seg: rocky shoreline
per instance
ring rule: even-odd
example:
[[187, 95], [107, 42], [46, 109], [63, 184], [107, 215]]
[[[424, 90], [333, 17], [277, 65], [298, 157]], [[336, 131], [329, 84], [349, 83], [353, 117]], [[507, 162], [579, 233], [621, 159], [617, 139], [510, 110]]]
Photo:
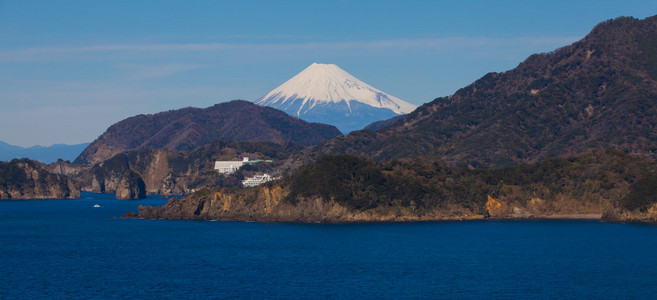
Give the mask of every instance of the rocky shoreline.
[[75, 199], [80, 198], [80, 189], [68, 176], [50, 173], [42, 163], [27, 159], [15, 159], [10, 162], [0, 162], [0, 200], [16, 200], [39, 199]]
[[156, 207], [148, 206], [138, 206], [138, 212], [128, 212], [122, 217], [129, 219], [149, 219], [229, 221], [267, 222], [313, 223], [381, 223], [447, 221], [504, 220], [603, 220], [603, 214], [599, 212], [595, 213], [588, 212], [582, 213], [578, 212], [533, 214], [519, 208], [509, 213], [494, 210], [497, 201], [490, 196], [484, 213], [476, 213], [461, 207], [453, 207], [424, 210], [408, 207], [400, 207], [372, 209], [359, 211], [345, 207], [334, 201], [325, 201], [319, 198], [307, 199], [300, 199], [296, 204], [285, 200], [286, 190], [276, 186], [250, 190], [243, 194], [233, 194], [220, 191], [203, 195], [192, 196], [184, 199], [172, 198], [164, 205]]
[[621, 221], [606, 221], [602, 219], [603, 214], [584, 214], [554, 215], [538, 215], [495, 217], [487, 217], [483, 215], [459, 216], [448, 216], [448, 213], [442, 214], [419, 216], [408, 215], [397, 217], [391, 217], [374, 214], [350, 214], [333, 216], [315, 217], [306, 216], [284, 217], [277, 215], [263, 217], [259, 215], [227, 215], [216, 218], [194, 215], [182, 214], [178, 215], [167, 212], [158, 211], [157, 207], [145, 206], [140, 206], [137, 213], [129, 211], [121, 218], [126, 219], [161, 220], [192, 220], [215, 221], [257, 222], [266, 223], [313, 223], [336, 224], [363, 223], [403, 223], [426, 222], [456, 222], [479, 221], [515, 221], [530, 220], [534, 221], [555, 220], [586, 220], [616, 223], [657, 223], [643, 220]]

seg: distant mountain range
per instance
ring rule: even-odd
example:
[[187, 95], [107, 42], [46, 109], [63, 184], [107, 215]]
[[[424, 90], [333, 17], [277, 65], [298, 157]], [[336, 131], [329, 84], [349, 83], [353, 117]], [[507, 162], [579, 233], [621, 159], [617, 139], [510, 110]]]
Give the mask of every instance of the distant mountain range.
[[452, 165], [480, 168], [491, 168], [509, 166], [598, 149], [616, 150], [655, 157], [657, 150], [657, 15], [643, 20], [624, 17], [600, 23], [582, 40], [549, 53], [532, 55], [513, 70], [501, 73], [490, 73], [449, 97], [439, 98], [388, 124], [378, 124], [379, 131], [360, 131], [323, 143], [314, 150], [315, 157], [326, 153], [362, 155], [380, 161], [398, 158], [429, 157], [443, 160]]
[[26, 148], [9, 144], [0, 140], [0, 160], [5, 161], [10, 161], [15, 158], [28, 158], [45, 163], [49, 163], [54, 162], [60, 159], [72, 161], [90, 144], [86, 143], [72, 145], [56, 144], [46, 147], [38, 145]]
[[276, 108], [284, 111], [291, 115], [309, 121], [334, 125], [345, 134], [355, 130], [361, 130], [371, 123], [387, 119], [392, 117], [409, 113], [414, 110], [416, 106], [381, 91], [360, 80], [333, 64], [322, 64], [314, 63], [301, 72], [256, 101], [257, 104]]
[[337, 136], [341, 134], [337, 128], [329, 125], [305, 122], [273, 108], [256, 105], [246, 101], [236, 100], [230, 102], [217, 104], [207, 108], [186, 108], [149, 115], [140, 115], [129, 118], [112, 125], [98, 138], [87, 147], [74, 162], [78, 164], [97, 164], [115, 155], [129, 150], [148, 149], [164, 149], [189, 151], [208, 144], [215, 140], [230, 141], [274, 142], [280, 144], [293, 143], [309, 146]]

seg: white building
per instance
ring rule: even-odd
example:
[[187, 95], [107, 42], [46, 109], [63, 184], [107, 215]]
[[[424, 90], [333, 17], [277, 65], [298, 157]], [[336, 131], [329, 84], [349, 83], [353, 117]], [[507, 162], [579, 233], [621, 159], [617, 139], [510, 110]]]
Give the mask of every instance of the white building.
[[266, 174], [260, 175], [256, 175], [252, 177], [249, 177], [242, 181], [243, 186], [246, 187], [253, 187], [267, 182], [276, 180], [280, 179], [280, 176], [275, 177], [269, 176], [271, 175], [264, 173]]
[[245, 164], [249, 163], [250, 162], [248, 157], [244, 157], [242, 161], [215, 161], [215, 164], [214, 169], [219, 171], [219, 173], [224, 174], [230, 174], [237, 171], [237, 170]]

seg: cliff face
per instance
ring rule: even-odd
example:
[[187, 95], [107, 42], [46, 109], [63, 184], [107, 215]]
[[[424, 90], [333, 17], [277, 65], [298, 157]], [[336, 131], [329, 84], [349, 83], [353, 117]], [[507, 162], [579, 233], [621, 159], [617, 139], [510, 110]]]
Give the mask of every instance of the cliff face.
[[68, 177], [48, 172], [45, 165], [41, 163], [27, 159], [23, 159], [19, 160], [15, 159], [10, 162], [0, 162], [0, 199], [72, 199], [80, 197], [80, 188], [69, 179]]
[[[69, 166], [53, 166], [54, 170], [65, 172], [77, 172], [75, 178], [80, 181], [84, 191], [97, 192], [117, 193], [117, 197], [122, 196], [132, 198], [140, 198], [142, 194], [156, 194], [166, 196], [181, 196], [190, 194], [203, 188], [212, 187], [240, 187], [243, 177], [259, 172], [285, 171], [289, 164], [287, 160], [290, 154], [299, 151], [302, 147], [294, 144], [282, 145], [274, 143], [250, 142], [227, 142], [215, 141], [209, 145], [201, 147], [193, 151], [185, 153], [164, 149], [154, 150], [148, 149], [131, 151], [119, 154], [91, 168], [77, 165]], [[234, 160], [243, 157], [249, 157], [253, 159], [262, 159], [273, 160], [273, 163], [251, 165], [234, 174], [222, 175], [213, 170], [215, 160]]]
[[208, 108], [187, 108], [148, 115], [138, 115], [116, 123], [85, 149], [75, 161], [76, 164], [93, 165], [108, 159], [115, 155], [129, 150], [150, 149], [165, 149], [181, 151], [190, 151], [211, 143], [216, 140], [233, 141], [273, 142], [280, 144], [295, 143], [307, 146], [316, 144], [341, 134], [337, 128], [329, 125], [307, 122], [288, 115], [281, 111], [268, 107], [259, 106], [249, 102], [236, 100], [231, 102], [218, 104]]
[[512, 201], [494, 200], [497, 204], [490, 210], [482, 211], [476, 208], [469, 208], [457, 205], [449, 205], [426, 208], [412, 204], [407, 206], [400, 205], [384, 206], [361, 210], [351, 208], [340, 202], [333, 199], [325, 200], [320, 197], [300, 197], [293, 203], [287, 198], [289, 191], [275, 186], [258, 188], [246, 193], [214, 192], [204, 196], [191, 196], [183, 199], [171, 198], [166, 205], [157, 207], [147, 206], [139, 206], [138, 213], [127, 212], [125, 218], [209, 220], [273, 222], [332, 223], [372, 222], [406, 222], [429, 221], [499, 219], [564, 218], [574, 217], [599, 218], [607, 204], [603, 201], [596, 203], [577, 203], [577, 199], [564, 197], [560, 203], [547, 203], [541, 199], [534, 199], [523, 205]]
[[374, 209], [363, 211], [355, 210], [344, 206], [333, 200], [326, 201], [318, 197], [314, 198], [303, 198], [294, 203], [287, 201], [288, 190], [276, 186], [256, 188], [244, 193], [228, 193], [219, 191], [200, 196], [193, 196], [183, 199], [171, 198], [167, 204], [159, 207], [139, 206], [137, 214], [129, 213], [124, 217], [131, 218], [158, 219], [220, 220], [230, 221], [287, 222], [324, 223], [371, 222], [392, 222], [415, 221], [478, 219], [484, 218], [471, 213], [468, 215], [467, 210], [457, 209], [453, 211], [436, 210], [419, 212], [413, 207], [389, 209]]
[[51, 173], [63, 176], [74, 177], [86, 171], [90, 168], [88, 167], [78, 165], [74, 165], [69, 162], [65, 161], [59, 161], [57, 162], [51, 163], [47, 165], [47, 170]]
[[127, 161], [124, 156], [118, 155], [100, 165], [95, 166], [81, 176], [80, 180], [85, 183], [82, 188], [84, 191], [96, 193], [115, 193], [117, 199], [142, 199], [146, 197], [146, 190], [144, 181], [139, 174], [130, 169]]
[[146, 197], [146, 192], [145, 185], [143, 181], [139, 176], [139, 175], [133, 172], [130, 172], [126, 175], [122, 176], [122, 177], [115, 189], [116, 197], [118, 199], [142, 199]]

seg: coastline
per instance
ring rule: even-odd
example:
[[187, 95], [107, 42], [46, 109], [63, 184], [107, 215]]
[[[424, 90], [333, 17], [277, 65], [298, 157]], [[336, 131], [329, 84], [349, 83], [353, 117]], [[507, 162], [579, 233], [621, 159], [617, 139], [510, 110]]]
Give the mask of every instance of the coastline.
[[164, 217], [160, 215], [156, 216], [143, 216], [141, 208], [139, 214], [130, 211], [120, 218], [125, 219], [160, 220], [183, 220], [237, 222], [280, 223], [317, 224], [354, 224], [399, 223], [449, 222], [488, 221], [520, 221], [527, 220], [531, 221], [552, 220], [584, 220], [606, 222], [602, 218], [603, 214], [570, 214], [548, 215], [527, 215], [521, 216], [515, 215], [511, 215], [503, 217], [486, 217], [483, 215], [475, 215], [455, 217], [437, 216], [420, 216], [378, 217], [372, 216], [369, 218], [345, 218], [341, 217], [327, 218], [284, 218], [273, 216], [262, 216], [258, 217], [254, 216], [224, 216], [217, 218], [207, 217], [178, 215], [174, 216], [170, 215]]
[[411, 207], [380, 207], [364, 210], [353, 209], [333, 200], [326, 201], [319, 197], [299, 198], [296, 203], [286, 200], [287, 191], [278, 186], [250, 190], [244, 193], [234, 193], [216, 192], [182, 199], [170, 198], [167, 203], [161, 206], [138, 206], [138, 212], [127, 212], [122, 218], [151, 219], [228, 221], [260, 222], [265, 223], [317, 223], [338, 224], [361, 223], [389, 223], [459, 221], [500, 220], [584, 220], [619, 223], [630, 222], [655, 223], [652, 219], [633, 214], [620, 218], [614, 218], [615, 213], [602, 203], [598, 207], [584, 206], [540, 211], [530, 206], [519, 207], [505, 202], [501, 202], [489, 197], [484, 210], [476, 212], [456, 205], [426, 209]]
[[598, 214], [576, 214], [558, 215], [554, 215], [546, 216], [545, 219], [553, 219], [574, 220], [601, 220], [602, 218], [602, 213]]

